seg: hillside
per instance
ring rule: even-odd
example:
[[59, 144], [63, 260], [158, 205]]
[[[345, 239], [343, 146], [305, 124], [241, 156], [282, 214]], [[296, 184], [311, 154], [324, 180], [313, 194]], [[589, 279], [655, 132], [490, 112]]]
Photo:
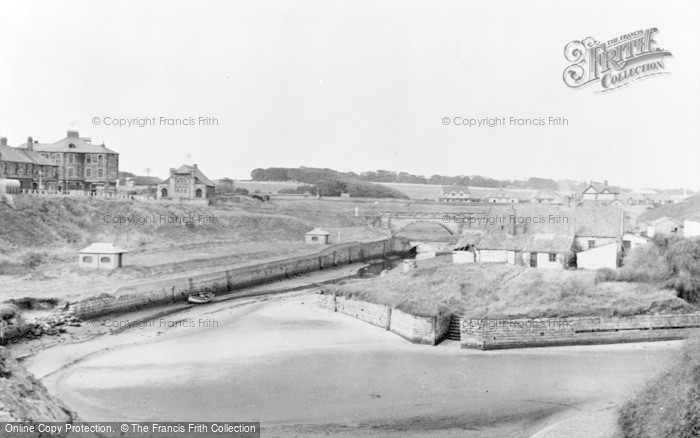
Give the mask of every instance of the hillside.
[[683, 202], [671, 204], [663, 205], [647, 211], [640, 215], [638, 219], [639, 222], [649, 222], [664, 216], [678, 220], [700, 220], [700, 195], [696, 195]]
[[[299, 207], [289, 203], [279, 206], [271, 202], [262, 202], [243, 196], [219, 201], [207, 207], [161, 202], [143, 202], [117, 199], [17, 196], [14, 209], [0, 203], [0, 300], [23, 296], [64, 297], [111, 290], [119, 286], [139, 281], [225, 269], [233, 265], [267, 259], [299, 255], [316, 250], [303, 242], [303, 234], [318, 225], [331, 233], [331, 243], [341, 237], [342, 241], [375, 239], [385, 236], [364, 225], [364, 221], [348, 213]], [[127, 250], [124, 268], [114, 271], [81, 269], [77, 267], [77, 251], [94, 242], [113, 242]], [[189, 226], [180, 218], [188, 218]]]

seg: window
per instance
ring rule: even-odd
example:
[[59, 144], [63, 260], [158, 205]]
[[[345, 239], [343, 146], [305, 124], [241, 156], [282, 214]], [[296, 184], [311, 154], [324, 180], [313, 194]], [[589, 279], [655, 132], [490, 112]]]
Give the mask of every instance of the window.
[[92, 176], [92, 169], [88, 168], [86, 169], [85, 170], [85, 177], [87, 178], [91, 178]]
[[98, 155], [97, 160], [98, 164], [102, 164], [103, 162], [103, 157], [102, 155]]
[[74, 164], [74, 154], [70, 153], [72, 154], [67, 154], [68, 163], [72, 164], [73, 162]]
[[103, 178], [104, 176], [104, 169], [98, 169], [98, 176], [99, 178]]
[[90, 256], [84, 256], [82, 259], [83, 263], [92, 263], [93, 261], [92, 257]]
[[318, 237], [314, 236], [310, 238], [312, 239], [310, 240], [314, 241], [318, 241]]
[[71, 178], [75, 176], [75, 169], [73, 168], [69, 168], [68, 171], [68, 177], [72, 177]]
[[85, 163], [87, 164], [91, 164], [92, 162], [92, 155], [88, 154], [86, 154], [85, 157]]
[[111, 258], [106, 256], [104, 256], [100, 258], [100, 263], [109, 263], [111, 262]]
[[549, 253], [549, 262], [556, 262], [556, 253]]
[[588, 246], [589, 250], [590, 248], [594, 248], [595, 246], [595, 240], [588, 240]]

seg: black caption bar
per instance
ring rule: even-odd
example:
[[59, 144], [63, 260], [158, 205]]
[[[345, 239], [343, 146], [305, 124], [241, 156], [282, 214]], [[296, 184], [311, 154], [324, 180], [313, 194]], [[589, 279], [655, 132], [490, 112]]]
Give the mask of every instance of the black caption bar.
[[260, 422], [245, 422], [223, 421], [221, 422], [74, 422], [70, 423], [50, 422], [0, 422], [0, 437], [17, 438], [106, 438], [200, 438], [260, 438]]

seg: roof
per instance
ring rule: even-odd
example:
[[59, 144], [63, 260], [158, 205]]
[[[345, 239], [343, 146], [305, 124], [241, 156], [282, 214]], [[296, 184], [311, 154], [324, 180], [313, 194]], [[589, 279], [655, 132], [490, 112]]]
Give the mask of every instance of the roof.
[[620, 189], [616, 187], [603, 184], [599, 184], [595, 183], [594, 184], [590, 184], [581, 192], [583, 193], [587, 192], [590, 188], [593, 188], [596, 192], [597, 193], [604, 193], [605, 191], [609, 191], [609, 192], [614, 194], [618, 194], [620, 193]]
[[620, 208], [612, 207], [580, 207], [574, 209], [575, 223], [575, 228], [574, 232], [576, 236], [599, 237], [620, 237], [623, 231], [623, 213]]
[[[198, 167], [189, 165], [183, 165], [175, 170], [174, 174], [190, 174], [194, 169], [194, 177], [198, 180], [203, 184], [207, 186], [215, 186], [215, 184], [203, 174], [201, 170], [198, 169]], [[169, 178], [167, 178], [162, 184], [168, 182]]]
[[458, 193], [462, 192], [466, 194], [470, 194], [471, 190], [466, 186], [441, 186], [441, 190], [443, 194], [451, 193], [453, 192]]
[[306, 233], [306, 235], [330, 235], [330, 233], [320, 228], [314, 228], [314, 229]]
[[117, 246], [112, 243], [93, 243], [93, 244], [79, 251], [79, 253], [104, 254], [112, 254], [124, 253], [129, 252]]
[[499, 250], [522, 251], [525, 246], [532, 236], [528, 235], [489, 234], [491, 235], [484, 235], [483, 237], [476, 246], [478, 250]]
[[12, 147], [5, 145], [0, 145], [0, 160], [8, 162], [29, 163], [46, 166], [57, 166], [57, 164], [50, 161], [37, 152], [19, 148]]
[[464, 249], [470, 246], [478, 244], [481, 240], [483, 236], [482, 234], [465, 234], [460, 237], [457, 243], [453, 247], [455, 250]]
[[561, 236], [546, 234], [535, 234], [524, 246], [523, 251], [530, 252], [558, 252], [558, 253], [571, 251], [573, 246], [574, 238], [571, 236]]
[[665, 216], [662, 217], [654, 220], [648, 223], [650, 224], [648, 225], [655, 226], [664, 222], [671, 221], [679, 224], [683, 223], [681, 221]]
[[533, 252], [554, 252], [558, 253], [571, 251], [574, 240], [574, 236], [562, 236], [550, 234], [532, 234], [512, 235], [500, 233], [502, 234], [478, 235], [475, 234], [463, 236], [454, 247], [455, 250], [463, 249], [470, 245], [474, 245], [479, 250], [499, 250]]
[[[107, 148], [103, 145], [98, 145], [92, 144], [89, 138], [74, 136], [70, 136], [52, 144], [40, 143], [33, 144], [33, 150], [40, 152], [54, 152], [52, 153], [62, 152], [106, 154], [116, 154], [118, 153]], [[27, 149], [27, 143], [24, 143], [17, 148]]]

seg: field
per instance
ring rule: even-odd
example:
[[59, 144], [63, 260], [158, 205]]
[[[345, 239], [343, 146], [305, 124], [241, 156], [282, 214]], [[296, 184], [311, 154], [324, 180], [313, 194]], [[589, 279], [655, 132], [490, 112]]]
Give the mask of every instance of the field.
[[382, 185], [395, 189], [407, 195], [410, 199], [419, 200], [436, 200], [439, 195], [441, 186], [437, 185], [414, 184], [406, 183], [382, 183]]
[[427, 316], [456, 312], [471, 318], [523, 318], [616, 315], [632, 315], [652, 313], [684, 313], [698, 311], [696, 307], [677, 297], [674, 291], [661, 289], [652, 285], [625, 283], [597, 283], [594, 271], [544, 270], [502, 264], [453, 265], [448, 256], [419, 261], [418, 268], [406, 274], [396, 269], [369, 281], [351, 282], [327, 288], [327, 292], [332, 292], [390, 306], [416, 314]]
[[[303, 254], [317, 250], [303, 243], [303, 234], [318, 225], [331, 233], [331, 242], [374, 239], [384, 237], [382, 233], [365, 225], [365, 221], [346, 212], [316, 211], [309, 209], [282, 208], [271, 202], [262, 202], [245, 197], [235, 197], [228, 200], [217, 200], [213, 205], [205, 207], [157, 202], [145, 202], [109, 199], [16, 196], [16, 210], [0, 203], [0, 300], [23, 297], [66, 298], [109, 292], [120, 286], [140, 282], [224, 269], [236, 264]], [[129, 251], [125, 256], [125, 268], [116, 271], [88, 270], [77, 268], [77, 251], [94, 242], [113, 242]], [[177, 219], [191, 217], [195, 220], [194, 225], [187, 225]], [[119, 219], [132, 222], [115, 223]]]

